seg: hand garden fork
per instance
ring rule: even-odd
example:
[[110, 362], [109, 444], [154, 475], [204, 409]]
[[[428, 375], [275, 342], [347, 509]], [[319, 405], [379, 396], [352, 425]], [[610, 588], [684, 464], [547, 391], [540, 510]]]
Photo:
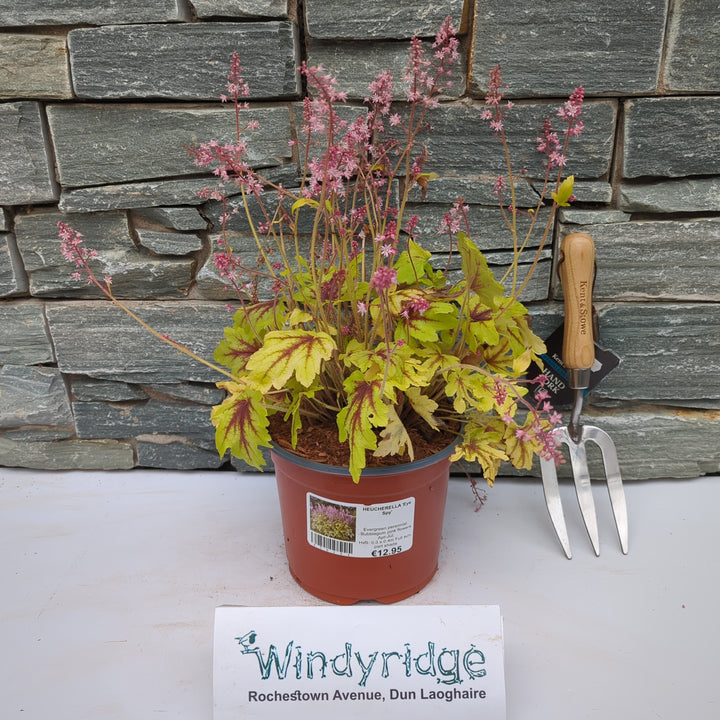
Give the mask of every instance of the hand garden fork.
[[[561, 244], [560, 272], [565, 304], [565, 319], [563, 343], [563, 362], [568, 372], [569, 385], [575, 394], [571, 418], [567, 426], [556, 428], [554, 432], [557, 443], [567, 445], [572, 468], [577, 497], [583, 519], [595, 552], [599, 557], [599, 542], [597, 520], [588, 467], [585, 443], [589, 440], [599, 446], [602, 454], [610, 500], [623, 553], [628, 553], [628, 522], [625, 498], [615, 446], [609, 435], [598, 427], [580, 424], [584, 393], [589, 386], [591, 370], [595, 360], [592, 314], [592, 293], [595, 262], [595, 253], [593, 239], [583, 232], [566, 235]], [[543, 489], [551, 520], [567, 557], [572, 557], [559, 491], [555, 464], [553, 460], [541, 459]]]

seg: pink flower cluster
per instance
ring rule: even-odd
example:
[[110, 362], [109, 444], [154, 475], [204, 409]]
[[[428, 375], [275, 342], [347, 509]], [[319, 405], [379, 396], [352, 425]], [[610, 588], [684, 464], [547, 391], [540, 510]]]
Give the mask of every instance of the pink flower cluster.
[[381, 292], [387, 290], [397, 282], [397, 270], [386, 266], [380, 266], [373, 274], [370, 283], [378, 292]]
[[504, 130], [504, 121], [509, 111], [513, 109], [514, 105], [511, 101], [503, 102], [504, 92], [508, 87], [503, 80], [500, 66], [496, 65], [490, 72], [489, 80], [487, 84], [488, 89], [485, 100], [486, 108], [481, 114], [481, 118], [489, 122], [491, 129], [496, 136], [500, 136]]
[[[61, 253], [66, 260], [72, 263], [81, 270], [72, 273], [71, 277], [76, 280], [80, 281], [85, 276], [87, 284], [98, 284], [88, 264], [88, 261], [98, 256], [97, 250], [88, 248], [83, 245], [83, 235], [74, 229], [66, 223], [59, 221], [57, 224], [59, 229], [58, 234], [61, 240]], [[112, 284], [112, 279], [108, 276], [104, 278], [107, 285]]]
[[427, 59], [422, 41], [417, 38], [412, 38], [411, 45], [410, 60], [404, 72], [404, 81], [406, 88], [406, 99], [412, 103], [419, 103], [426, 107], [435, 107], [438, 103], [438, 96], [443, 90], [452, 84], [450, 80], [442, 80], [451, 76], [451, 66], [457, 59], [459, 55], [459, 43], [456, 36], [457, 31], [452, 25], [451, 19], [447, 17], [436, 35], [432, 46], [434, 61]]
[[561, 143], [557, 134], [553, 129], [550, 119], [546, 118], [542, 132], [542, 136], [537, 138], [537, 150], [547, 156], [548, 168], [561, 168], [565, 166], [567, 161], [566, 151], [568, 139], [573, 136], [578, 137], [582, 134], [584, 127], [583, 122], [578, 119], [582, 112], [582, 106], [584, 99], [584, 88], [580, 85], [558, 111], [557, 116], [564, 120], [567, 124], [565, 131], [565, 142]]
[[[250, 93], [250, 89], [248, 85], [244, 80], [242, 76], [242, 69], [239, 54], [236, 50], [233, 54], [231, 61], [231, 67], [226, 87], [229, 97], [221, 94], [220, 98], [222, 102], [227, 102], [229, 98], [236, 102], [242, 97], [249, 97]], [[243, 103], [241, 107], [247, 107], [247, 103]]]
[[[562, 416], [553, 407], [550, 401], [550, 395], [545, 388], [548, 379], [546, 375], [541, 374], [527, 382], [538, 385], [538, 389], [534, 393], [535, 406], [520, 396], [516, 401], [522, 403], [530, 414], [530, 420], [525, 427], [516, 427], [515, 436], [522, 441], [534, 441], [539, 447], [538, 455], [542, 458], [559, 462], [564, 462], [557, 440], [552, 430], [562, 423]], [[494, 397], [498, 405], [504, 405], [509, 397], [508, 390], [501, 379], [495, 379]], [[512, 426], [517, 422], [509, 411], [502, 418], [506, 424]]]
[[448, 213], [444, 215], [438, 230], [439, 234], [445, 234], [454, 235], [458, 233], [461, 228], [461, 224], [465, 226], [469, 233], [469, 225], [467, 213], [469, 212], [469, 206], [464, 203], [463, 199], [456, 200]]

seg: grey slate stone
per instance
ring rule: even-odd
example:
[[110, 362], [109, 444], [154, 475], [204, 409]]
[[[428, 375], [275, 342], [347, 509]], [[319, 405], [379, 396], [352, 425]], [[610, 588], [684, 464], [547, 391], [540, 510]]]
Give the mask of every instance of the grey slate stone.
[[110, 440], [104, 441], [61, 440], [53, 442], [15, 442], [3, 436], [0, 439], [0, 465], [8, 467], [20, 467], [45, 470], [128, 470], [135, 466], [132, 444]]
[[76, 95], [81, 98], [102, 99], [159, 98], [173, 100], [215, 100], [225, 93], [231, 58], [235, 51], [239, 51], [244, 80], [250, 85], [250, 99], [290, 97], [299, 94], [299, 84], [296, 27], [288, 22], [238, 23], [215, 23], [119, 25], [71, 30], [68, 36], [73, 83]]
[[3, 208], [0, 208], [0, 231], [4, 232], [10, 230], [11, 228], [10, 222], [7, 211]]
[[84, 377], [73, 377], [71, 385], [71, 391], [74, 400], [79, 401], [94, 402], [99, 401], [120, 402], [134, 400], [144, 400], [149, 397], [141, 388], [121, 382], [106, 380], [100, 380]]
[[37, 2], [37, 0], [0, 0], [0, 24], [4, 26], [72, 25], [85, 24], [115, 24], [145, 22], [169, 22], [185, 19], [184, 3], [173, 0], [154, 0], [150, 3], [145, 0], [123, 0], [119, 2], [103, 0], [52, 0], [52, 2]]
[[447, 0], [441, 4], [428, 0], [416, 0], [411, 3], [402, 3], [390, 4], [376, 0], [368, 0], [352, 7], [352, 12], [348, 12], [348, 6], [345, 0], [305, 0], [305, 18], [309, 36], [322, 39], [393, 39], [410, 38], [414, 35], [421, 37], [434, 37], [446, 16], [451, 16], [456, 26], [460, 23], [463, 13], [464, 0]]
[[[692, 403], [694, 407], [715, 407], [720, 396], [720, 303], [691, 303], [633, 302], [598, 304], [601, 345], [614, 352], [621, 358], [621, 363], [593, 391], [594, 397], [612, 400], [636, 400], [663, 404], [666, 400]], [[563, 304], [533, 306], [533, 330], [544, 339], [561, 324]]]
[[188, 207], [154, 207], [135, 211], [134, 215], [152, 223], [179, 231], [201, 231], [207, 229], [207, 222], [199, 213], [197, 209]]
[[218, 469], [225, 461], [216, 453], [193, 445], [185, 441], [157, 442], [151, 442], [143, 440], [137, 440], [138, 467], [144, 467], [183, 470]]
[[[481, 119], [484, 103], [444, 103], [429, 113], [428, 120], [433, 126], [433, 130], [418, 137], [428, 148], [429, 158], [424, 171], [457, 176], [480, 175], [498, 176], [506, 173], [504, 153], [500, 141], [493, 135], [487, 122]], [[614, 101], [603, 100], [586, 102], [583, 111], [585, 130], [581, 137], [573, 139], [569, 148], [566, 174], [574, 174], [577, 179], [600, 179], [609, 172], [613, 147], [617, 109]], [[518, 175], [523, 167], [527, 168], [529, 177], [544, 177], [543, 158], [536, 150], [536, 139], [547, 117], [553, 117], [557, 109], [556, 103], [530, 103], [517, 106], [505, 123], [514, 171]], [[556, 118], [553, 124], [557, 131], [561, 131], [561, 121]]]
[[[498, 176], [486, 176], [472, 175], [463, 177], [446, 176], [436, 178], [428, 183], [423, 201], [422, 190], [418, 185], [413, 186], [410, 192], [409, 198], [411, 202], [446, 203], [448, 208], [461, 197], [467, 204], [478, 204], [494, 207], [498, 206], [498, 199], [493, 189]], [[534, 190], [531, 184], [520, 178], [515, 184], [515, 204], [519, 207], [526, 208], [535, 207], [539, 199], [539, 193]], [[504, 204], [510, 201], [510, 196], [506, 190], [504, 194]]]
[[3, 439], [15, 442], [33, 443], [42, 442], [49, 442], [59, 440], [63, 440], [75, 437], [75, 431], [74, 427], [63, 428], [29, 427], [28, 426], [18, 429], [10, 429], [5, 431], [2, 435]]
[[613, 305], [600, 310], [603, 343], [622, 358], [622, 363], [597, 389], [597, 394], [604, 397], [630, 399], [716, 400], [720, 398], [720, 304], [698, 303], [672, 304], [639, 304]]
[[202, 241], [196, 234], [190, 234], [152, 231], [139, 228], [135, 231], [142, 246], [154, 253], [160, 255], [175, 255], [182, 256], [202, 249]]
[[561, 208], [558, 214], [558, 218], [561, 223], [569, 225], [587, 225], [610, 224], [630, 221], [631, 214], [614, 210], [589, 210], [577, 209], [571, 208]]
[[79, 439], [120, 439], [148, 435], [177, 435], [200, 438], [207, 440], [214, 438], [215, 431], [210, 421], [211, 407], [178, 402], [162, 402], [151, 399], [146, 402], [121, 404], [121, 405], [91, 402], [74, 402], [73, 406], [77, 435]]
[[664, 98], [641, 98], [626, 102], [625, 135], [623, 145], [623, 177], [636, 178], [649, 176], [670, 177], [680, 177], [688, 175], [707, 175], [720, 174], [720, 143], [717, 130], [720, 120], [720, 97], [668, 97]]
[[[393, 80], [393, 100], [405, 100], [406, 96], [403, 81], [403, 73], [409, 59], [410, 45], [393, 41], [380, 42], [342, 41], [321, 41], [315, 40], [311, 42], [307, 61], [309, 66], [320, 65], [338, 79], [338, 87], [348, 93], [348, 98], [362, 100], [369, 95], [369, 86], [379, 73], [387, 70], [391, 72]], [[455, 64], [452, 79], [452, 86], [443, 91], [443, 97], [459, 97], [465, 92], [467, 59], [463, 50], [461, 56]], [[430, 41], [423, 42], [427, 54], [430, 58], [433, 52]]]
[[198, 18], [219, 17], [233, 17], [242, 18], [265, 17], [286, 18], [288, 14], [288, 0], [192, 0], [193, 7]]
[[58, 193], [53, 174], [52, 165], [46, 145], [46, 135], [40, 105], [35, 102], [0, 103], [0, 204], [5, 205], [52, 202], [57, 199]]
[[52, 368], [5, 365], [0, 368], [0, 396], [3, 400], [0, 404], [0, 428], [12, 428], [27, 425], [46, 425], [62, 427], [72, 426], [73, 420], [67, 391], [59, 370]]
[[0, 297], [5, 297], [19, 294], [26, 293], [28, 289], [28, 283], [22, 262], [16, 243], [14, 235], [9, 233], [0, 233]]
[[684, 0], [675, 4], [669, 18], [667, 59], [665, 64], [664, 83], [672, 91], [720, 92], [720, 7], [715, 0]]
[[69, 213], [76, 212], [95, 212], [122, 209], [128, 209], [178, 205], [200, 205], [206, 201], [197, 194], [213, 182], [206, 178], [191, 178], [193, 179], [164, 180], [72, 189], [63, 189], [58, 206], [61, 211]]
[[568, 96], [576, 86], [583, 85], [588, 94], [609, 94], [626, 95], [652, 92], [657, 89], [664, 33], [667, 2], [623, 4], [622, 9], [615, 3], [581, 2], [561, 10], [555, 3], [529, 4], [523, 1], [485, 0], [477, 5], [472, 74], [472, 91], [484, 95], [490, 71], [497, 64], [501, 65], [505, 82], [509, 85], [508, 96], [523, 97], [552, 96]]
[[634, 184], [623, 183], [619, 187], [618, 201], [620, 207], [631, 212], [672, 213], [679, 212], [720, 212], [720, 178], [683, 178], [652, 183]]
[[54, 351], [46, 327], [43, 305], [34, 303], [5, 301], [0, 303], [0, 365], [35, 365], [55, 362]]
[[594, 294], [595, 300], [634, 300], [651, 298], [669, 300], [703, 300], [720, 302], [720, 278], [717, 271], [720, 266], [720, 219], [704, 219], [696, 221], [668, 221], [605, 223], [561, 228], [561, 235], [570, 232], [587, 232], [594, 238], [596, 250], [597, 273]]
[[[62, 372], [133, 383], [166, 383], [190, 381], [216, 383], [226, 377], [169, 346], [152, 335], [121, 310], [107, 301], [50, 302], [46, 310], [51, 337], [55, 345], [58, 365]], [[223, 328], [232, 324], [232, 317], [223, 304], [199, 301], [180, 303], [172, 301], [137, 302], [128, 301], [126, 305], [152, 327], [186, 346], [202, 358], [211, 361], [214, 350], [223, 336]]]
[[48, 35], [32, 35], [1, 33], [0, 38], [0, 67], [4, 68], [0, 76], [0, 98], [39, 98], [56, 100], [72, 98], [72, 94], [65, 41], [64, 37]]
[[[58, 207], [62, 212], [95, 212], [119, 209], [132, 209], [168, 206], [199, 206], [207, 201], [197, 194], [208, 187], [215, 188], [218, 183], [209, 177], [174, 180], [161, 179], [154, 181], [110, 185], [62, 190]], [[279, 183], [289, 187], [297, 184], [297, 166], [293, 164], [263, 170], [263, 176], [268, 182]]]
[[215, 405], [221, 403], [225, 397], [225, 391], [211, 385], [203, 385], [191, 383], [181, 383], [163, 384], [158, 383], [142, 386], [155, 396], [160, 396], [205, 405]]
[[[609, 182], [595, 181], [584, 181], [576, 179], [573, 192], [576, 202], [599, 204], [611, 204], [613, 197], [613, 187]], [[541, 192], [541, 186], [536, 189]]]
[[84, 235], [84, 246], [98, 250], [98, 258], [89, 262], [100, 283], [107, 274], [113, 278], [113, 292], [118, 298], [137, 297], [177, 297], [187, 294], [192, 275], [193, 258], [157, 258], [136, 248], [131, 238], [125, 214], [119, 213], [64, 215], [54, 212], [20, 216], [16, 220], [17, 243], [30, 279], [30, 291], [33, 296], [101, 297], [100, 291], [84, 279], [75, 279], [71, 276], [77, 269], [62, 256], [57, 224], [60, 219]]
[[[481, 251], [511, 250], [513, 246], [513, 239], [499, 208], [470, 204], [468, 208], [467, 215], [473, 241]], [[440, 234], [439, 229], [444, 215], [448, 213], [450, 208], [448, 204], [427, 203], [408, 203], [407, 216], [418, 215], [419, 219], [417, 234], [420, 244], [430, 252], [447, 253], [449, 249], [449, 240], [446, 234]], [[542, 208], [538, 214], [529, 245], [530, 249], [539, 247], [547, 218], [548, 208]], [[526, 233], [530, 231], [531, 219], [529, 215], [518, 214], [518, 234], [520, 245]], [[548, 239], [545, 245], [551, 244]]]
[[[60, 181], [65, 186], [98, 185], [194, 174], [199, 170], [186, 153], [186, 147], [214, 139], [222, 143], [235, 141], [235, 114], [233, 108], [172, 108], [156, 106], [70, 104], [48, 106], [47, 110], [55, 151]], [[249, 146], [248, 163], [255, 167], [273, 166], [290, 157], [290, 128], [289, 111], [285, 106], [244, 110], [240, 121], [258, 120], [260, 124], [259, 130], [248, 130], [244, 135]]]

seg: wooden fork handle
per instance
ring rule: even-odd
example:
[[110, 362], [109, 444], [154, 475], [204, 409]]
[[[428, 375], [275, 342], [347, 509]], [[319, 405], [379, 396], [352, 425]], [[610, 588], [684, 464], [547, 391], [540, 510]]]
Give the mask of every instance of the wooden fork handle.
[[588, 370], [592, 367], [595, 357], [592, 314], [592, 293], [595, 262], [595, 247], [591, 236], [585, 233], [573, 233], [565, 236], [561, 242], [560, 275], [564, 293], [565, 313], [563, 350], [563, 361], [566, 367], [572, 370]]

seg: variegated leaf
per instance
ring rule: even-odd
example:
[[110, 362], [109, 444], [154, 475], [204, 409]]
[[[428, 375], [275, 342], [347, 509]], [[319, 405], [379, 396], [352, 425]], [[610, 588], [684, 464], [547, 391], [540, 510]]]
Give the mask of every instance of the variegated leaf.
[[365, 450], [375, 450], [377, 446], [377, 438], [373, 430], [374, 427], [385, 427], [388, 422], [387, 406], [383, 399], [383, 383], [381, 379], [367, 382], [357, 370], [346, 379], [345, 386], [349, 403], [338, 412], [337, 421], [340, 442], [348, 441], [350, 450], [350, 459], [349, 468], [354, 481], [359, 482], [360, 474], [366, 463]]
[[329, 360], [337, 346], [329, 333], [293, 329], [267, 332], [262, 346], [249, 359], [245, 368], [250, 372], [249, 379], [256, 388], [262, 392], [268, 392], [271, 388], [282, 389], [293, 375], [302, 386], [309, 387], [320, 372], [324, 361]]
[[211, 414], [211, 420], [216, 429], [215, 439], [218, 452], [222, 457], [229, 448], [232, 455], [259, 469], [265, 464], [260, 447], [270, 447], [271, 440], [268, 430], [267, 411], [263, 402], [263, 395], [256, 390], [234, 382], [218, 383], [218, 387], [228, 390], [230, 394], [220, 405], [213, 407]]

